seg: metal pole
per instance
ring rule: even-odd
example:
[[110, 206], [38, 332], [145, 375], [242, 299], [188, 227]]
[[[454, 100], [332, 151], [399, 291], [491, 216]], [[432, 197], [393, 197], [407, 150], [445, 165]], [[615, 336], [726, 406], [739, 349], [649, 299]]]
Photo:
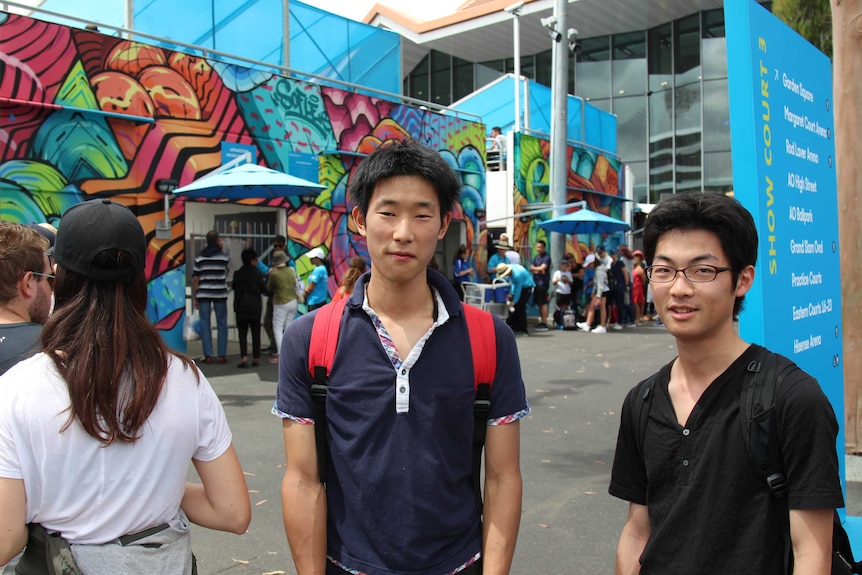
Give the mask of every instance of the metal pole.
[[284, 60], [283, 65], [286, 69], [290, 67], [290, 17], [289, 8], [290, 4], [289, 0], [283, 0], [283, 58]]
[[514, 11], [513, 16], [514, 46], [514, 72], [515, 78], [514, 101], [515, 111], [513, 131], [518, 133], [521, 128], [520, 81], [521, 76], [520, 55], [520, 40], [519, 17], [519, 11]]
[[[553, 213], [553, 217], [561, 216], [567, 201], [567, 180], [568, 174], [567, 147], [568, 50], [566, 40], [567, 20], [567, 0], [555, 0], [555, 14], [557, 21], [557, 28], [563, 37], [561, 42], [554, 42], [552, 56], [554, 62], [552, 84], [552, 112], [550, 170], [550, 200], [556, 208]], [[566, 235], [554, 232], [551, 236], [550, 252], [552, 263], [552, 271], [558, 269], [565, 252]]]
[[[134, 29], [134, 0], [126, 0], [125, 5], [125, 13], [124, 24], [125, 28], [130, 30]], [[132, 39], [132, 35], [127, 33], [126, 38], [128, 39]]]

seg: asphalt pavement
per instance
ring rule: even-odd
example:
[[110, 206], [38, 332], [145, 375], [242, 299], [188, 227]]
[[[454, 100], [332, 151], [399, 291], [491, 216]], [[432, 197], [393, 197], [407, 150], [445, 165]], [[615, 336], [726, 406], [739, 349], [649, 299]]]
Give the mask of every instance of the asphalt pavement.
[[[587, 575], [612, 573], [616, 543], [626, 515], [627, 504], [606, 494], [622, 403], [627, 390], [675, 356], [674, 341], [662, 326], [649, 325], [601, 334], [553, 330], [517, 337], [525, 388], [533, 412], [521, 422], [521, 464], [524, 486], [522, 521], [512, 574]], [[193, 527], [193, 545], [201, 575], [220, 574], [295, 574], [282, 524], [280, 486], [284, 463], [280, 420], [271, 414], [277, 379], [276, 366], [264, 361], [258, 368], [239, 369], [238, 345], [230, 342], [228, 363], [201, 366], [224, 405], [251, 495], [253, 518], [248, 533], [240, 536]], [[862, 482], [848, 484], [849, 512], [862, 516]], [[201, 354], [199, 343], [191, 343], [189, 355]]]

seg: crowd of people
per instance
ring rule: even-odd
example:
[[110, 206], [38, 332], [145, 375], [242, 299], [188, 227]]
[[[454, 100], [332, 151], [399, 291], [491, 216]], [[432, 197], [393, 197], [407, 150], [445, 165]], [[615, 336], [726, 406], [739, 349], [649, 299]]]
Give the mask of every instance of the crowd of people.
[[577, 329], [603, 335], [609, 329], [619, 330], [637, 327], [645, 320], [644, 309], [647, 296], [647, 287], [643, 252], [637, 249], [633, 251], [624, 244], [621, 244], [607, 251], [603, 245], [598, 245], [594, 253], [588, 254], [584, 259], [583, 300], [585, 319], [576, 323]]
[[[551, 328], [564, 329], [577, 329], [597, 334], [607, 333], [608, 329], [619, 330], [636, 327], [653, 318], [647, 309], [648, 301], [651, 297], [645, 273], [645, 262], [642, 250], [631, 250], [625, 243], [608, 250], [601, 243], [579, 263], [572, 253], [566, 253], [556, 270], [552, 270], [546, 243], [540, 239], [531, 249], [533, 256], [528, 266], [522, 265], [521, 255], [514, 249], [507, 234], [503, 232], [495, 242], [487, 266], [489, 282], [502, 281], [509, 284], [509, 306], [507, 322], [516, 334], [525, 334], [527, 330], [527, 306], [533, 304], [538, 312], [538, 321], [534, 327], [535, 331], [546, 331]], [[468, 249], [462, 245], [453, 263], [453, 281], [463, 300], [462, 283], [474, 280], [478, 276], [467, 260]], [[555, 312], [549, 316], [552, 302]]]
[[[269, 363], [278, 364], [284, 330], [297, 316], [300, 304], [305, 304], [308, 312], [324, 305], [329, 300], [328, 287], [330, 273], [323, 250], [316, 247], [303, 255], [313, 264], [305, 284], [297, 273], [295, 264], [288, 256], [285, 236], [277, 235], [273, 240], [269, 266], [263, 263], [257, 251], [241, 241], [236, 241], [233, 250], [240, 249], [241, 266], [235, 269], [232, 263], [234, 257], [217, 231], [212, 230], [206, 234], [206, 247], [194, 258], [192, 282], [192, 301], [200, 322], [199, 334], [203, 353], [201, 360], [204, 364], [227, 363], [228, 316], [227, 307], [229, 292], [234, 291], [233, 304], [241, 357], [239, 368], [255, 367], [260, 364], [262, 352], [269, 352]], [[352, 286], [358, 276], [348, 273], [339, 289], [341, 294], [346, 286]], [[213, 351], [211, 321], [215, 312], [217, 331], [217, 348]], [[268, 335], [269, 347], [261, 348], [261, 329]], [[365, 263], [359, 258], [353, 258], [351, 269]], [[249, 334], [252, 341], [251, 363], [249, 365], [248, 342]]]

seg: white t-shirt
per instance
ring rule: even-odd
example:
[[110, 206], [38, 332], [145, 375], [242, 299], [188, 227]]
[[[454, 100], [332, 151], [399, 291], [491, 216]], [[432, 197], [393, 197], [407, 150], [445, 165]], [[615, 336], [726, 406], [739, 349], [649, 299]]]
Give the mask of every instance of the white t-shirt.
[[135, 443], [115, 442], [106, 446], [89, 436], [76, 420], [61, 434], [68, 419], [69, 396], [66, 384], [47, 355], [41, 353], [21, 362], [0, 377], [0, 477], [24, 480], [27, 503], [26, 522], [41, 523], [47, 530], [59, 532], [72, 543], [103, 544], [124, 535], [166, 522], [176, 516], [184, 490], [191, 458], [211, 462], [229, 449], [232, 437], [220, 402], [205, 377], [199, 373], [200, 381], [179, 361], [171, 357], [168, 373], [159, 401]]
[[609, 291], [607, 276], [608, 272], [608, 268], [603, 265], [595, 267], [594, 286], [595, 286], [594, 295], [599, 297], [604, 293]]
[[509, 264], [514, 264], [521, 265], [522, 263], [519, 253], [513, 250], [507, 250], [505, 253], [505, 257]]
[[[571, 283], [574, 281], [571, 272], [563, 272], [560, 270], [556, 270], [552, 277], [552, 283], [556, 292], [556, 293], [566, 295], [571, 293]], [[569, 279], [569, 283], [564, 282], [559, 280], [564, 276]]]

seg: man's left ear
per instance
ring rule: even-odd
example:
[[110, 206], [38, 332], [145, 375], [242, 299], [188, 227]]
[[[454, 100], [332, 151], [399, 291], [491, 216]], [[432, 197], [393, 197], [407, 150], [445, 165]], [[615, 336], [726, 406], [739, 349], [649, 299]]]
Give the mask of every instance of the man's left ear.
[[442, 219], [440, 232], [438, 234], [438, 240], [443, 239], [445, 236], [449, 226], [451, 222], [451, 214], [447, 213]]
[[358, 207], [359, 206], [354, 206], [352, 210], [352, 216], [357, 229], [361, 236], [366, 237], [365, 219]]
[[755, 270], [754, 266], [749, 265], [741, 271], [737, 280], [735, 293], [736, 297], [743, 297], [752, 287], [755, 275]]

